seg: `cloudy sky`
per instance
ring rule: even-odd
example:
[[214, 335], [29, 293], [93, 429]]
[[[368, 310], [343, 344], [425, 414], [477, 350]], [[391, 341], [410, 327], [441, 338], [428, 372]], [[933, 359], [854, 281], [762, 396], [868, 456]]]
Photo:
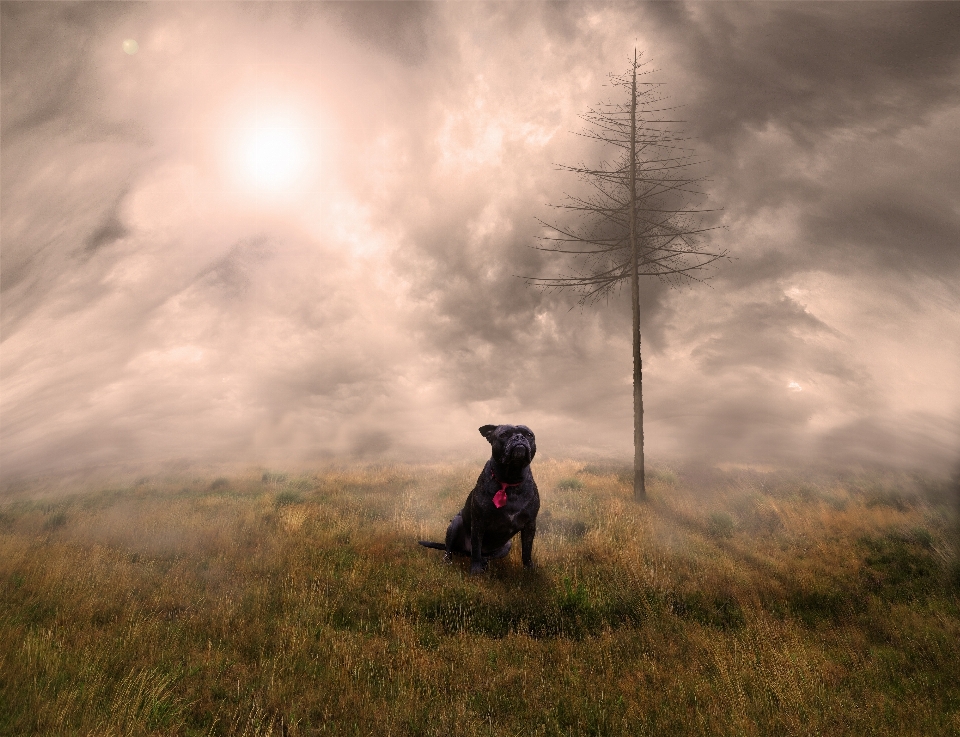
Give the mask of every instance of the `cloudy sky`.
[[574, 294], [538, 292], [515, 275], [558, 275], [563, 264], [531, 248], [551, 204], [578, 185], [554, 164], [594, 163], [604, 154], [578, 135], [578, 115], [610, 94], [605, 75], [626, 70], [637, 46], [685, 120], [708, 181], [701, 206], [720, 209], [711, 243], [736, 257], [715, 270], [709, 284], [676, 290], [650, 280], [641, 285], [646, 447], [653, 460], [695, 457], [734, 462], [881, 461], [944, 466], [960, 453], [960, 3], [281, 3], [6, 3], [2, 4], [2, 263], [0, 462], [4, 474], [132, 461], [186, 459], [256, 463], [318, 462], [329, 458], [481, 458], [486, 447], [476, 428], [490, 422], [526, 423], [536, 431], [542, 454], [630, 456], [632, 439], [630, 312], [625, 296], [580, 310]]

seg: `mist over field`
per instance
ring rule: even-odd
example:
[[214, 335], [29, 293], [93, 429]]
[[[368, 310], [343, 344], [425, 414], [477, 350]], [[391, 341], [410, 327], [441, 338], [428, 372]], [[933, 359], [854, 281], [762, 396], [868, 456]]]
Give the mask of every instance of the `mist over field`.
[[647, 458], [739, 463], [878, 462], [945, 471], [960, 458], [960, 9], [957, 3], [191, 3], [3, 2], [0, 47], [0, 289], [0, 469], [5, 477], [121, 463], [187, 462], [305, 464], [335, 459], [415, 461], [481, 457], [488, 451], [476, 428], [489, 422], [522, 422], [534, 428], [543, 456], [628, 458], [632, 450], [630, 311], [626, 296], [580, 310], [573, 294], [537, 291], [516, 276], [555, 276], [564, 265], [533, 249], [549, 207], [578, 185], [554, 164], [597, 163], [602, 153], [580, 136], [578, 115], [607, 96], [606, 74], [626, 70], [635, 46], [649, 59], [704, 163], [704, 209], [718, 208], [712, 242], [735, 256], [707, 284], [674, 291], [652, 279], [641, 283], [645, 421]]

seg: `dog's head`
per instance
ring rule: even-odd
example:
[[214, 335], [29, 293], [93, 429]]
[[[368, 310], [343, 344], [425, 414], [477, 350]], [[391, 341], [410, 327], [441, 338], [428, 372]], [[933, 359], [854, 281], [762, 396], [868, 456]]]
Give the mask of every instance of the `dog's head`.
[[530, 464], [536, 452], [535, 434], [527, 427], [523, 425], [486, 425], [478, 429], [480, 433], [491, 443], [494, 461], [506, 466], [525, 466]]

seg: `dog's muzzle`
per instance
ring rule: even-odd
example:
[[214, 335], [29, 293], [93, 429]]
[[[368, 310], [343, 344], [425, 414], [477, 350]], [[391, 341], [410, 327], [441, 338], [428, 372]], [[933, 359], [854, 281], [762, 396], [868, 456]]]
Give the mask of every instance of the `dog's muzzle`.
[[514, 462], [521, 462], [529, 460], [531, 453], [529, 441], [523, 434], [518, 434], [511, 437], [505, 446], [504, 451], [507, 458]]

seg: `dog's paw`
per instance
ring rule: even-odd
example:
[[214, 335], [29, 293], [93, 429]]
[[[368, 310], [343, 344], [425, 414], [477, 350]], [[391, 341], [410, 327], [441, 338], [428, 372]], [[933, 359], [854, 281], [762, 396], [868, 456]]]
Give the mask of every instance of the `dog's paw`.
[[452, 565], [453, 563], [453, 559], [452, 555], [448, 552], [445, 552], [442, 559], [444, 563], [448, 565]]
[[523, 562], [523, 566], [525, 569], [532, 570], [536, 568], [537, 567], [535, 563], [531, 560]]
[[476, 575], [481, 574], [485, 572], [487, 568], [487, 561], [482, 561], [480, 562], [475, 562], [471, 564], [470, 575]]

